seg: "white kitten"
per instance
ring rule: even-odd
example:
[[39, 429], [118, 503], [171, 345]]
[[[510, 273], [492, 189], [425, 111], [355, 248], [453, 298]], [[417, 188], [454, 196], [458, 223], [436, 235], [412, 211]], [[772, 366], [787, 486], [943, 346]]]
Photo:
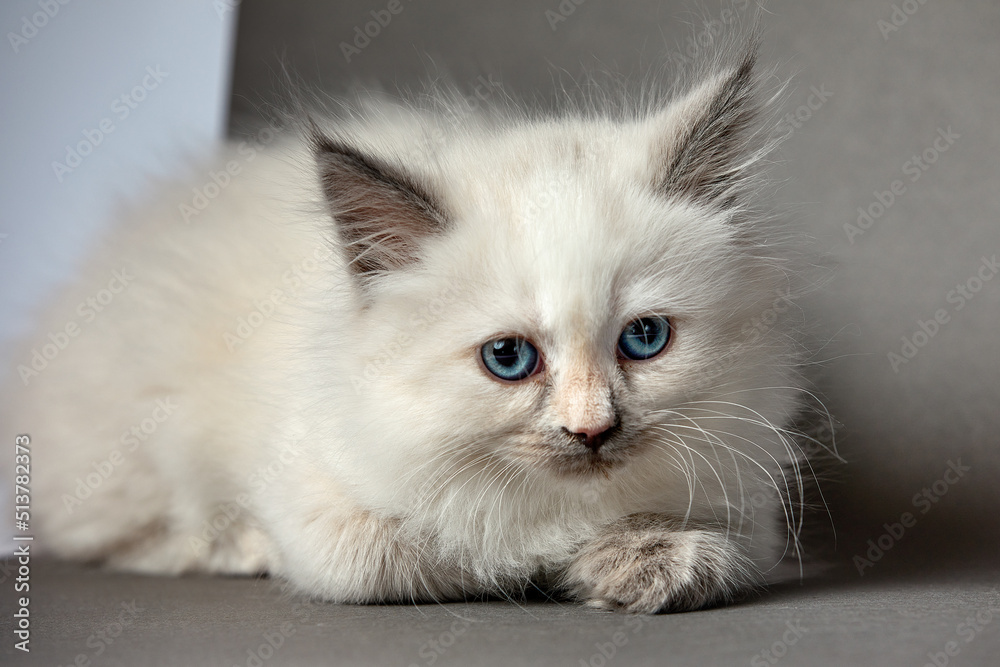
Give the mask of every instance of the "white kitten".
[[[42, 324], [41, 334], [16, 361], [19, 379], [4, 400], [5, 442], [21, 431], [33, 436], [35, 511], [41, 546], [58, 555], [148, 572], [274, 573], [309, 593], [334, 601], [364, 602], [445, 599], [488, 593], [514, 594], [535, 583], [602, 607], [641, 612], [692, 609], [727, 599], [764, 581], [784, 554], [797, 551], [799, 448], [790, 430], [805, 401], [790, 318], [751, 327], [790, 290], [787, 259], [773, 227], [754, 207], [769, 142], [753, 45], [727, 65], [721, 60], [683, 95], [623, 112], [573, 111], [557, 118], [517, 113], [436, 113], [374, 101], [352, 116], [308, 126], [293, 139], [231, 147], [201, 185], [169, 188], [156, 205], [136, 211]], [[57, 355], [40, 354], [49, 332], [67, 333]]]

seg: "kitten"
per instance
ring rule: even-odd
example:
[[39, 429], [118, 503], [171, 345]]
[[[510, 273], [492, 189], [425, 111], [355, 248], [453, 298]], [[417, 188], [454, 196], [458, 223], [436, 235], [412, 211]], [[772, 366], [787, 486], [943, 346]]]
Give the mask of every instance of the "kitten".
[[[671, 101], [622, 102], [617, 111], [575, 108], [556, 118], [505, 108], [477, 114], [445, 101], [444, 112], [375, 100], [332, 121], [307, 120], [293, 137], [232, 146], [198, 186], [170, 186], [152, 206], [135, 211], [41, 324], [41, 334], [16, 361], [17, 377], [4, 402], [4, 430], [32, 435], [35, 515], [40, 544], [52, 554], [150, 573], [273, 573], [307, 593], [338, 602], [447, 600], [483, 594], [514, 595], [533, 585], [604, 608], [647, 613], [688, 610], [730, 600], [770, 579], [783, 556], [797, 553], [797, 490], [805, 463], [792, 427], [808, 396], [790, 316], [759, 326], [790, 291], [789, 254], [757, 202], [764, 160], [772, 147], [753, 41], [741, 54], [715, 60], [696, 84]], [[46, 332], [66, 333], [66, 344], [36, 359]]]

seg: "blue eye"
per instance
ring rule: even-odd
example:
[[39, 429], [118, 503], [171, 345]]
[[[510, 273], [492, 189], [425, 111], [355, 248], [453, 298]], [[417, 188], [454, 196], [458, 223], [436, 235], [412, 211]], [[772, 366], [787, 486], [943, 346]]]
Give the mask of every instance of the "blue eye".
[[487, 370], [498, 378], [508, 381], [518, 381], [530, 376], [538, 370], [540, 357], [536, 348], [528, 341], [519, 337], [508, 337], [491, 341], [482, 346], [481, 351], [482, 360]]
[[618, 349], [622, 356], [631, 360], [642, 360], [649, 359], [657, 355], [666, 347], [671, 335], [671, 327], [669, 322], [665, 317], [654, 316], [640, 318], [627, 325], [620, 335]]

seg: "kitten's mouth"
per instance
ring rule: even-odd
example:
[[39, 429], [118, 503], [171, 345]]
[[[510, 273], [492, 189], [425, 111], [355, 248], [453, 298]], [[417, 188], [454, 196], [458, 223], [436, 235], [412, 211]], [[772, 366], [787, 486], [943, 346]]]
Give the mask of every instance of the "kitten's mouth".
[[618, 433], [606, 440], [599, 448], [589, 448], [577, 441], [563, 438], [534, 440], [533, 442], [518, 443], [513, 450], [517, 458], [534, 469], [543, 468], [561, 477], [589, 477], [600, 476], [607, 477], [612, 471], [622, 468], [633, 458], [635, 448], [631, 439]]
[[620, 456], [610, 457], [603, 454], [599, 450], [576, 456], [561, 458], [556, 462], [556, 472], [562, 475], [579, 476], [608, 476], [611, 471], [624, 465], [625, 457]]

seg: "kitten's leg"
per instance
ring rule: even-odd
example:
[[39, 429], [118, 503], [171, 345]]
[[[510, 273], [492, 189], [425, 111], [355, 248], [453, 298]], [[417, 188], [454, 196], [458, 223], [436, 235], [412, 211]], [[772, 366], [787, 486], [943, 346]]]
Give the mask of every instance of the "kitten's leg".
[[565, 573], [565, 585], [577, 597], [592, 606], [634, 613], [650, 613], [692, 610], [732, 598], [741, 591], [752, 587], [759, 578], [754, 567], [739, 544], [728, 538], [721, 529], [682, 527], [680, 521], [656, 514], [633, 514], [608, 525], [579, 551]]
[[[152, 574], [176, 574], [191, 572], [249, 576], [269, 572], [276, 562], [276, 555], [270, 538], [258, 528], [238, 519], [224, 525], [224, 529], [208, 535], [198, 526], [191, 525], [186, 529], [179, 523], [155, 523], [135, 534], [130, 541], [119, 543], [106, 560], [106, 564], [113, 569]], [[209, 521], [220, 520], [220, 516], [210, 516]]]
[[335, 602], [363, 603], [436, 601], [461, 598], [466, 594], [477, 594], [479, 587], [468, 574], [463, 574], [454, 562], [441, 558], [431, 539], [409, 534], [402, 529], [398, 520], [367, 511], [326, 506], [314, 509], [290, 526], [285, 522], [278, 529], [278, 540], [282, 552], [279, 573], [303, 592]]

